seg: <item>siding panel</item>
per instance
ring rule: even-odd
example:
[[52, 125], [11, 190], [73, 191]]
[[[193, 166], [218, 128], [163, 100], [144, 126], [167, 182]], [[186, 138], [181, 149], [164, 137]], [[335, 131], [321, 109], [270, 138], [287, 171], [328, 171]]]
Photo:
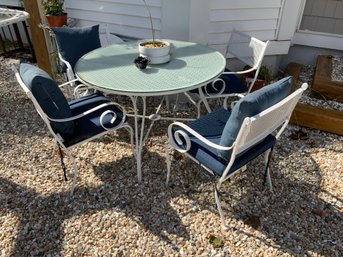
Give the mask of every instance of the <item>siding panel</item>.
[[210, 22], [208, 33], [208, 45], [224, 53], [229, 38], [230, 32], [234, 29], [239, 30], [265, 41], [268, 40], [275, 40], [276, 38], [282, 4], [282, 0], [261, 0], [257, 1], [245, 0], [212, 0], [210, 6], [209, 22]]
[[341, 24], [343, 20], [343, 0], [307, 0], [304, 11], [302, 21], [300, 27], [301, 30], [308, 30], [318, 32], [341, 34], [342, 30], [337, 27], [337, 24]]
[[[68, 17], [73, 18], [77, 20], [77, 26], [82, 26], [100, 23], [101, 24], [106, 24], [111, 32], [117, 34], [129, 37], [138, 38], [151, 38], [150, 20], [149, 20], [147, 11], [142, 0], [100, 0], [96, 1], [92, 0], [65, 0], [65, 6], [68, 13]], [[156, 37], [159, 37], [161, 33], [161, 0], [147, 0], [153, 19], [154, 28], [156, 32]]]
[[275, 19], [266, 19], [264, 20], [256, 20], [234, 21], [212, 22], [209, 27], [209, 33], [223, 33], [232, 31], [234, 27], [235, 28], [242, 31], [251, 31], [268, 30], [272, 30], [276, 28], [277, 24], [277, 20]]
[[281, 4], [281, 0], [260, 0], [256, 1], [246, 0], [212, 0], [212, 10], [229, 9], [239, 9], [252, 8], [252, 6], [257, 9], [258, 8], [279, 8]]
[[239, 21], [250, 20], [273, 19], [277, 19], [279, 15], [279, 9], [256, 9], [248, 8], [250, 9], [246, 9], [224, 10], [216, 10], [212, 12], [211, 11], [210, 20], [211, 22], [224, 21], [230, 20], [230, 21], [234, 20]]

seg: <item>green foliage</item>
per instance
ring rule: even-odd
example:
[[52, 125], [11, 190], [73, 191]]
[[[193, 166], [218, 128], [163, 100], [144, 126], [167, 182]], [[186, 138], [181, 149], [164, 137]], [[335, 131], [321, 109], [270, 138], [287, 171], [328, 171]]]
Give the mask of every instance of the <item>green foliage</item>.
[[[272, 80], [273, 78], [273, 77], [267, 66], [264, 66], [264, 65], [260, 67], [259, 73], [257, 77], [257, 79], [262, 80], [264, 80], [268, 82]], [[247, 76], [252, 77], [256, 76], [255, 75], [255, 70], [254, 72], [248, 73]], [[251, 67], [249, 65], [245, 65], [243, 69], [246, 70], [250, 69]]]
[[260, 70], [259, 71], [258, 77], [256, 78], [263, 80], [270, 81], [272, 80], [272, 76], [269, 70], [266, 66], [261, 66]]
[[223, 246], [224, 244], [223, 239], [219, 237], [212, 235], [210, 235], [209, 239], [209, 243], [215, 248], [219, 248]]
[[43, 0], [42, 4], [46, 15], [57, 16], [61, 16], [65, 15], [63, 7], [64, 1], [65, 0]]

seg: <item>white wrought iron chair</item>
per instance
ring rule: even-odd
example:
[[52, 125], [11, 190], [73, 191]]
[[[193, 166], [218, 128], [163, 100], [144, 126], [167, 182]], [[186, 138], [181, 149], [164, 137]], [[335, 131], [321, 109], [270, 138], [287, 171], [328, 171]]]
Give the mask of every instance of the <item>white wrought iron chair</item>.
[[[229, 97], [235, 96], [242, 97], [250, 92], [257, 78], [262, 62], [264, 56], [269, 43], [270, 41], [264, 42], [256, 38], [236, 30], [232, 30], [225, 53], [225, 57], [229, 55], [238, 59], [243, 65], [247, 65], [251, 68], [245, 70], [235, 71], [225, 70], [219, 78], [199, 89], [189, 91], [198, 95], [198, 99], [196, 101], [187, 91], [186, 95], [191, 102], [198, 107], [198, 118], [200, 115], [200, 106], [203, 102], [208, 112], [212, 111], [207, 101], [208, 99], [215, 98], [224, 98], [224, 108], [227, 108], [227, 101]], [[238, 76], [240, 76], [251, 72], [255, 72], [254, 78], [247, 83]], [[200, 89], [203, 92], [199, 92]]]
[[[180, 122], [175, 122], [170, 125], [168, 129], [168, 133], [170, 145], [178, 151], [185, 154], [211, 174], [217, 179], [215, 187], [215, 198], [218, 210], [220, 214], [222, 226], [225, 228], [226, 224], [222, 210], [220, 200], [220, 188], [222, 183], [246, 166], [246, 164], [265, 152], [265, 182], [272, 188], [269, 168], [269, 164], [273, 148], [276, 142], [288, 124], [291, 114], [302, 94], [307, 89], [307, 84], [303, 84], [301, 88], [289, 95], [291, 87], [291, 78], [290, 76], [241, 98], [234, 106], [231, 112], [223, 108], [212, 112], [192, 122], [188, 126]], [[169, 154], [167, 154], [167, 185], [170, 178], [170, 165]]]
[[[75, 80], [76, 76], [75, 77], [74, 67], [79, 58], [80, 58], [85, 54], [97, 48], [103, 47], [112, 44], [123, 43], [122, 39], [110, 33], [107, 27], [101, 27], [98, 25], [87, 27], [72, 27], [52, 28], [53, 35], [55, 39], [59, 58], [62, 63], [62, 73], [65, 73], [67, 81]], [[83, 96], [89, 93], [88, 88], [81, 84], [72, 83], [73, 93], [69, 87], [68, 92], [69, 96], [77, 96], [75, 97]]]
[[78, 169], [75, 159], [70, 152], [70, 149], [108, 133], [121, 128], [127, 129], [130, 134], [131, 146], [133, 143], [133, 131], [130, 125], [126, 121], [126, 115], [122, 108], [119, 104], [111, 102], [110, 100], [99, 92], [67, 102], [60, 88], [76, 81], [74, 80], [58, 86], [47, 73], [39, 68], [30, 64], [22, 63], [19, 68], [19, 72], [15, 66], [11, 67], [15, 73], [16, 78], [20, 85], [34, 105], [37, 111], [47, 126], [55, 141], [55, 147], [57, 143], [60, 154], [62, 167], [64, 172], [65, 179], [67, 179], [65, 166], [63, 160], [63, 151], [72, 160], [74, 172], [71, 193], [73, 193], [76, 183], [77, 173]]

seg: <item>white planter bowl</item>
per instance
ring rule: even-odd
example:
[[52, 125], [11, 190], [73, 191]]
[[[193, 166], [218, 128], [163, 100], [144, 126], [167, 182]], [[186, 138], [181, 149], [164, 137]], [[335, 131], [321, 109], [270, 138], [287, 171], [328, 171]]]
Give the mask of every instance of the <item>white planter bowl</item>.
[[169, 53], [170, 51], [170, 43], [166, 41], [158, 40], [155, 41], [160, 42], [161, 42], [165, 44], [165, 46], [164, 47], [154, 48], [148, 48], [143, 46], [144, 43], [152, 41], [153, 40], [143, 40], [145, 41], [140, 41], [138, 45], [140, 55], [143, 56], [147, 57], [150, 61], [151, 64], [156, 64], [165, 63], [169, 61], [170, 59]]

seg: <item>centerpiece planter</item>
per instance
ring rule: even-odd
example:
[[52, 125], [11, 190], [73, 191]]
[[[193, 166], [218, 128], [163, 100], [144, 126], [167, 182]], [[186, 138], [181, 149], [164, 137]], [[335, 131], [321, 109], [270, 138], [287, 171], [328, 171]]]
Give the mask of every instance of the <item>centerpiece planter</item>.
[[170, 59], [170, 43], [166, 41], [162, 40], [156, 40], [155, 37], [155, 29], [154, 29], [152, 16], [148, 5], [146, 2], [146, 0], [142, 0], [145, 6], [149, 16], [150, 23], [152, 35], [152, 39], [144, 40], [139, 42], [138, 46], [139, 50], [139, 55], [143, 57], [147, 58], [150, 64], [160, 64], [168, 62]]
[[160, 64], [168, 62], [170, 59], [170, 43], [166, 41], [160, 40], [142, 40], [144, 41], [140, 41], [138, 46], [139, 48], [139, 52], [140, 56], [148, 57], [150, 64]]

